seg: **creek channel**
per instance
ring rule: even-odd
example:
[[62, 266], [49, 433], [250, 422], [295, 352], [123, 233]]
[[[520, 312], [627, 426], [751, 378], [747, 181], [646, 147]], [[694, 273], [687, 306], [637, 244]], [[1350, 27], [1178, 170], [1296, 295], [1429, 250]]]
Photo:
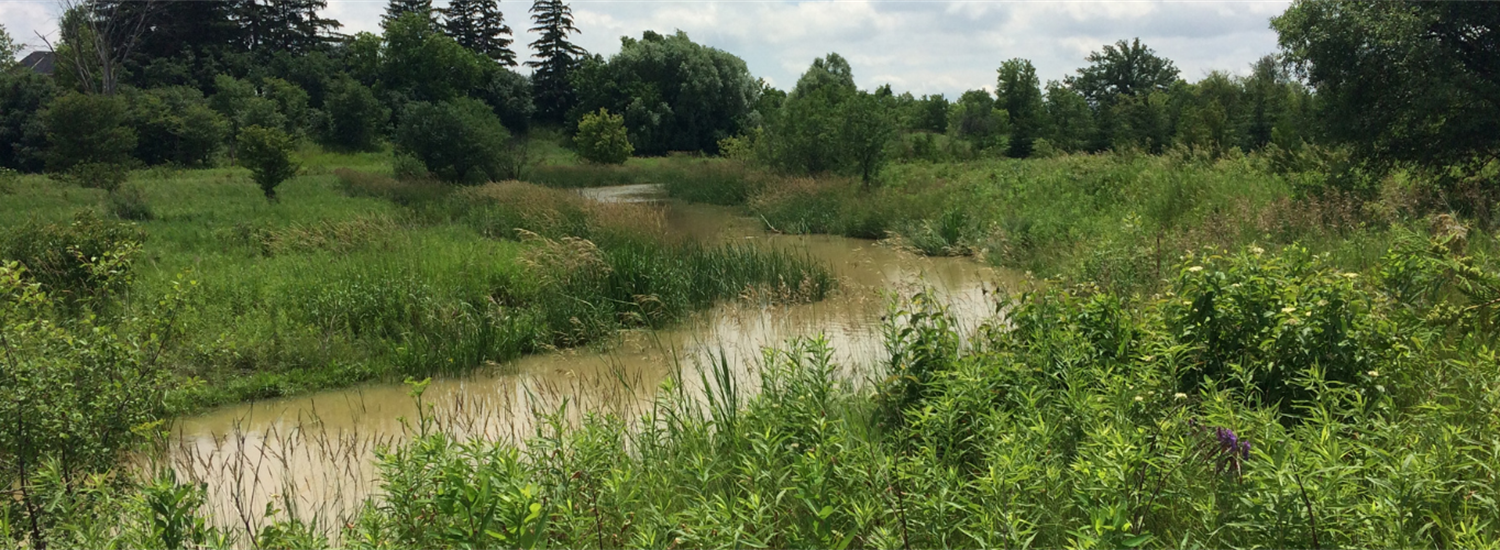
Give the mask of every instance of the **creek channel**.
[[892, 296], [927, 291], [946, 303], [961, 327], [972, 328], [996, 315], [996, 301], [988, 292], [1020, 283], [1020, 275], [984, 266], [972, 259], [923, 257], [877, 242], [833, 236], [796, 236], [767, 233], [758, 222], [733, 209], [663, 200], [660, 186], [631, 185], [580, 190], [589, 199], [607, 202], [648, 202], [663, 209], [669, 231], [715, 243], [741, 242], [802, 252], [826, 264], [839, 279], [839, 291], [821, 302], [805, 304], [723, 303], [662, 330], [626, 330], [607, 345], [536, 354], [461, 377], [433, 379], [422, 394], [421, 409], [407, 384], [373, 384], [288, 398], [244, 403], [176, 421], [171, 459], [178, 476], [208, 485], [208, 509], [223, 527], [254, 532], [273, 518], [291, 514], [333, 531], [350, 521], [365, 498], [378, 488], [375, 449], [408, 440], [420, 418], [449, 434], [522, 442], [536, 430], [539, 415], [556, 415], [573, 423], [586, 414], [615, 414], [624, 419], [635, 418], [648, 407], [663, 385], [674, 382], [702, 394], [701, 370], [716, 362], [729, 365], [740, 387], [754, 390], [767, 348], [783, 347], [792, 338], [822, 336], [828, 343], [841, 372], [856, 382], [878, 375], [886, 355], [881, 324]]

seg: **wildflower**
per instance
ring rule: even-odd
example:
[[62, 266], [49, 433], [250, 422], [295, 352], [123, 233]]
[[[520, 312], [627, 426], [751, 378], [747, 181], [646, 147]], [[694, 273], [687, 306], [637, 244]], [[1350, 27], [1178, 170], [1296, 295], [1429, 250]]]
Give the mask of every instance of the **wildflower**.
[[1379, 374], [1377, 370], [1371, 370], [1366, 372], [1367, 375], [1373, 378], [1379, 376]]
[[1187, 398], [1187, 394], [1180, 392], [1174, 394], [1174, 399], [1180, 400], [1185, 399]]
[[1203, 266], [1193, 266], [1188, 269], [1191, 272], [1199, 272], [1203, 270]]
[[1229, 428], [1220, 427], [1215, 430], [1217, 447], [1212, 450], [1211, 455], [1218, 455], [1218, 463], [1215, 471], [1222, 472], [1233, 470], [1237, 478], [1241, 474], [1243, 461], [1248, 460], [1250, 456], [1251, 445], [1250, 441], [1243, 441]]
[[1249, 248], [1251, 252], [1256, 255], [1262, 255], [1265, 251], [1264, 249], [1258, 246], [1253, 246]]
[[1350, 279], [1353, 279], [1358, 277], [1357, 273], [1348, 272], [1343, 274], [1343, 277]]
[[1134, 401], [1139, 402], [1143, 401], [1144, 397], [1140, 395], [1136, 395], [1134, 398]]
[[1296, 308], [1292, 306], [1288, 306], [1281, 309], [1282, 313], [1292, 313], [1296, 311]]

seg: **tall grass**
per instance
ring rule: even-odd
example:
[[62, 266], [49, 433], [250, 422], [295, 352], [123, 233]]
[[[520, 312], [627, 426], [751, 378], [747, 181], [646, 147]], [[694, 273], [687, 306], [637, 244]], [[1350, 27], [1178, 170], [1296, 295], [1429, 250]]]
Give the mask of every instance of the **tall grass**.
[[1309, 174], [1284, 172], [1265, 156], [1233, 156], [1213, 161], [1188, 155], [1152, 156], [1107, 154], [1065, 156], [1043, 159], [983, 159], [946, 163], [912, 162], [893, 166], [883, 175], [884, 184], [872, 192], [861, 192], [854, 183], [834, 178], [768, 178], [748, 196], [749, 209], [772, 230], [791, 233], [829, 233], [868, 238], [894, 238], [911, 249], [930, 255], [976, 254], [995, 264], [1048, 276], [1065, 275], [1088, 279], [1119, 291], [1160, 289], [1164, 267], [1182, 253], [1210, 247], [1300, 243], [1335, 254], [1346, 267], [1365, 270], [1377, 259], [1373, 254], [1389, 245], [1397, 227], [1427, 225], [1420, 203], [1421, 191], [1398, 175], [1383, 182], [1381, 197], [1368, 201], [1335, 192], [1309, 194], [1302, 182]]
[[[1029, 546], [1176, 547], [1188, 540], [1215, 547], [1488, 547], [1495, 544], [1500, 508], [1490, 498], [1499, 405], [1491, 390], [1500, 379], [1490, 347], [1495, 293], [1470, 284], [1498, 277], [1490, 257], [1457, 253], [1451, 234], [1433, 240], [1404, 234], [1375, 273], [1356, 277], [1299, 248], [1199, 255], [1172, 265], [1168, 292], [1154, 299], [1131, 299], [1087, 286], [1056, 286], [1005, 298], [1010, 317], [962, 334], [941, 303], [922, 293], [893, 305], [886, 334], [891, 359], [872, 387], [840, 377], [827, 342], [814, 337], [766, 352], [753, 393], [723, 364], [703, 365], [701, 393], [689, 390], [688, 376], [670, 379], [640, 418], [550, 409], [521, 441], [468, 436], [426, 416], [410, 427], [409, 438], [377, 453], [375, 490], [332, 538], [353, 547], [990, 547]], [[297, 532], [298, 524], [282, 517], [252, 532]], [[1459, 313], [1455, 318], [1427, 315], [1435, 306]], [[1474, 269], [1437, 283], [1462, 265]]]

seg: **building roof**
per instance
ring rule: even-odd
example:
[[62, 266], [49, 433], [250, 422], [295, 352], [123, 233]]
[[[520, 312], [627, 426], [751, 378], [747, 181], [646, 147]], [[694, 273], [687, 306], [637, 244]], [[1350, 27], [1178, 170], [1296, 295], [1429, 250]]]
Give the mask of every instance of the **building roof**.
[[54, 52], [46, 51], [36, 51], [27, 55], [21, 62], [22, 65], [40, 74], [49, 75], [54, 73], [56, 57]]

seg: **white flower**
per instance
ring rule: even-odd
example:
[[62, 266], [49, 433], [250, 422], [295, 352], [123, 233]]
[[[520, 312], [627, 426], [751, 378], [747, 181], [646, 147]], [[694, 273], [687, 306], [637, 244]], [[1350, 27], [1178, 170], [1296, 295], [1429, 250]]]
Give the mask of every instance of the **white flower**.
[[1199, 272], [1203, 270], [1203, 266], [1193, 266], [1188, 269], [1191, 272]]
[[1292, 306], [1282, 308], [1282, 313], [1288, 313], [1288, 314], [1296, 311], [1296, 308]]
[[1359, 275], [1356, 273], [1349, 272], [1342, 275], [1346, 278], [1353, 279], [1358, 277]]
[[1174, 399], [1182, 400], [1187, 398], [1187, 394], [1180, 392], [1174, 394]]
[[1379, 376], [1379, 372], [1375, 370], [1371, 370], [1366, 372], [1367, 375], [1373, 378]]
[[1264, 249], [1258, 246], [1253, 246], [1249, 249], [1253, 254], [1260, 255], [1264, 253]]
[[1140, 402], [1144, 400], [1144, 397], [1140, 395], [1136, 395], [1134, 398], [1135, 401]]

